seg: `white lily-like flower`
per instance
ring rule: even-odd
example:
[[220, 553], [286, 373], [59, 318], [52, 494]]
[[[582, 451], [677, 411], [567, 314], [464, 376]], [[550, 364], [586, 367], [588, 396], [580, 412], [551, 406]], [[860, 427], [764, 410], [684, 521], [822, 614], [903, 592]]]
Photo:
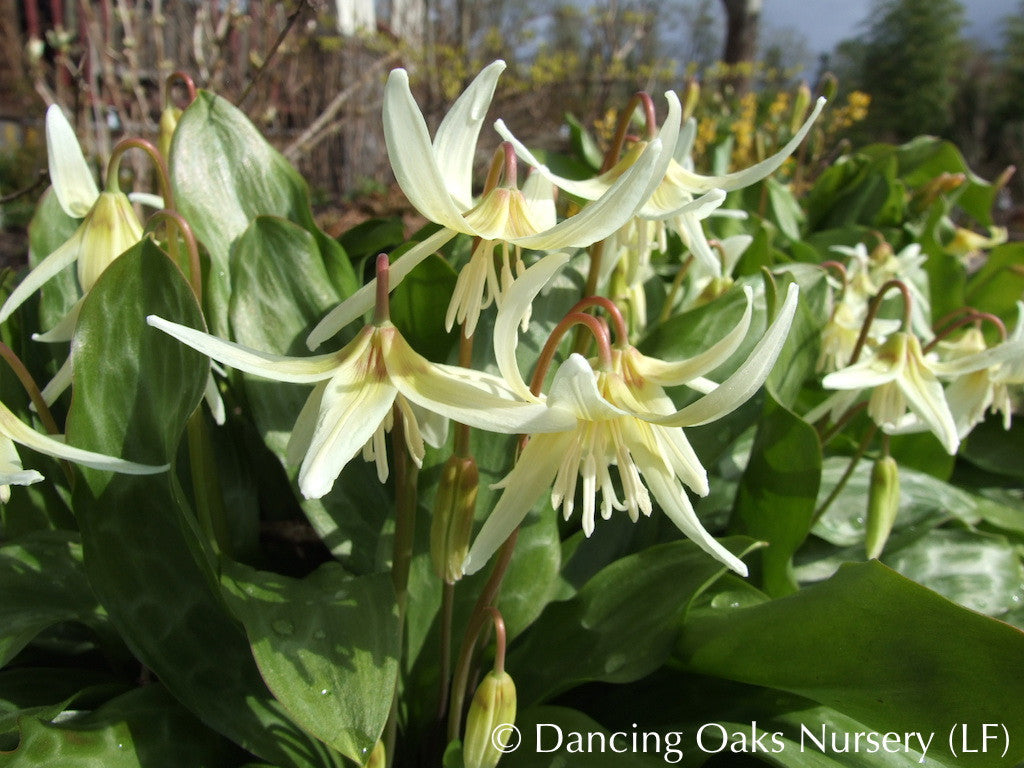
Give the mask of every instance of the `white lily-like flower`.
[[572, 418], [536, 403], [522, 401], [501, 378], [485, 373], [431, 362], [417, 354], [388, 319], [379, 319], [364, 328], [355, 338], [338, 352], [302, 358], [263, 353], [151, 315], [147, 322], [197, 350], [229, 366], [277, 381], [317, 384], [297, 418], [288, 447], [288, 463], [301, 463], [298, 479], [299, 488], [307, 498], [318, 498], [328, 493], [342, 469], [360, 450], [368, 461], [374, 460], [381, 483], [388, 478], [385, 434], [391, 429], [393, 407], [403, 415], [406, 447], [417, 465], [423, 460], [425, 438], [433, 444], [431, 433], [421, 429], [413, 406], [477, 428], [502, 433], [538, 432], [566, 429]]
[[907, 423], [906, 416], [908, 409], [936, 436], [950, 455], [955, 454], [959, 445], [958, 431], [941, 385], [932, 366], [925, 358], [918, 338], [910, 333], [901, 331], [893, 334], [875, 350], [868, 352], [863, 359], [854, 364], [825, 376], [822, 382], [824, 388], [856, 392], [871, 389], [867, 409], [868, 415], [886, 432], [904, 431]]
[[0, 502], [5, 503], [10, 499], [10, 485], [28, 485], [44, 480], [43, 476], [36, 470], [25, 470], [15, 448], [17, 443], [43, 454], [97, 469], [128, 474], [153, 474], [166, 471], [168, 465], [157, 466], [140, 464], [67, 445], [61, 438], [44, 435], [25, 424], [0, 402]]
[[[808, 118], [788, 143], [776, 154], [746, 169], [728, 174], [705, 176], [693, 172], [690, 156], [697, 125], [690, 119], [671, 149], [673, 155], [660, 181], [636, 213], [639, 218], [671, 224], [698, 261], [716, 276], [721, 276], [721, 266], [709, 244], [700, 222], [721, 206], [727, 192], [740, 189], [763, 179], [778, 169], [799, 145], [824, 107], [825, 100], [821, 98]], [[639, 142], [611, 169], [591, 179], [573, 180], [558, 176], [536, 158], [499, 120], [496, 127], [500, 135], [511, 143], [520, 157], [558, 187], [584, 200], [595, 200], [603, 195], [635, 161], [635, 150], [644, 146]], [[656, 242], [659, 238], [651, 238], [649, 242]]]
[[[638, 158], [633, 166], [579, 213], [556, 224], [549, 192], [538, 185], [524, 190], [502, 185], [490, 190], [474, 205], [471, 192], [473, 162], [477, 140], [499, 77], [506, 64], [498, 60], [484, 69], [452, 106], [431, 142], [426, 122], [411, 93], [407, 71], [398, 68], [390, 73], [385, 89], [383, 116], [385, 138], [390, 159], [397, 181], [411, 204], [424, 216], [444, 228], [405, 253], [391, 266], [391, 283], [393, 287], [416, 266], [461, 232], [481, 239], [493, 253], [495, 243], [506, 243], [514, 247], [547, 251], [586, 246], [603, 239], [618, 229], [650, 194], [670, 159], [661, 147], [675, 144], [681, 112], [676, 97], [670, 99], [671, 116], [661, 133]], [[373, 306], [376, 289], [373, 280], [329, 313], [311, 332], [306, 342], [312, 350]], [[479, 269], [473, 285], [481, 296], [487, 287], [500, 294], [506, 288], [500, 280], [490, 280], [488, 270]], [[468, 319], [474, 309], [473, 302], [461, 297], [459, 306]]]
[[[752, 295], [747, 291], [747, 309], [740, 323], [718, 342], [690, 360], [668, 363], [645, 356], [630, 346], [612, 351], [610, 364], [595, 370], [589, 361], [574, 353], [558, 368], [548, 397], [530, 393], [516, 363], [517, 328], [532, 299], [566, 259], [555, 255], [534, 265], [515, 283], [498, 315], [495, 328], [495, 352], [500, 372], [521, 397], [572, 417], [571, 429], [531, 436], [512, 471], [498, 484], [505, 489], [472, 546], [463, 567], [468, 574], [480, 569], [549, 488], [553, 508], [561, 507], [566, 518], [573, 512], [577, 477], [582, 479], [582, 527], [588, 537], [594, 530], [598, 488], [601, 492], [601, 514], [606, 520], [615, 508], [627, 512], [634, 521], [653, 512], [651, 496], [679, 529], [713, 557], [745, 576], [746, 566], [724, 548], [703, 528], [682, 485], [703, 496], [708, 492], [707, 476], [681, 428], [704, 424], [728, 414], [754, 394], [766, 378], [785, 341], [796, 308], [797, 288], [792, 284], [781, 311], [748, 358], [732, 375], [693, 403], [678, 411], [661, 387], [702, 382], [697, 388], [705, 390], [703, 375], [717, 367], [735, 351], [750, 328]], [[609, 468], [616, 465], [623, 490], [623, 500], [616, 495]]]

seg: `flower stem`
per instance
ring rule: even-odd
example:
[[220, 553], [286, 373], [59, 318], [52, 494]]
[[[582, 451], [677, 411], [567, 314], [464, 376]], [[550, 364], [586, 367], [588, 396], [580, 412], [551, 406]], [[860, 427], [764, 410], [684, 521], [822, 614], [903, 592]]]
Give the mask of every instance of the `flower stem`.
[[32, 402], [47, 432], [52, 435], [60, 434], [60, 430], [55, 421], [34, 379], [15, 352], [6, 343], [0, 342], [0, 355], [16, 375]]
[[186, 89], [189, 105], [195, 100], [197, 94], [197, 90], [193, 80], [184, 70], [178, 70], [173, 72], [166, 78], [165, 85], [166, 92], [165, 99], [165, 106], [171, 106], [170, 94], [174, 84], [179, 83]]
[[[184, 241], [188, 257], [189, 281], [198, 303], [202, 305], [202, 274], [198, 243], [191, 228], [183, 216], [176, 211], [168, 209], [161, 209], [153, 214], [147, 222], [146, 230], [152, 232], [157, 224], [165, 222], [174, 226]], [[177, 239], [169, 231], [168, 242], [172, 258], [177, 264]]]
[[811, 521], [811, 527], [821, 518], [845, 487], [874, 437], [877, 432], [877, 426], [873, 425], [866, 434], [843, 474], [829, 495], [813, 514]]
[[580, 300], [569, 310], [569, 314], [581, 312], [591, 307], [599, 307], [605, 309], [611, 319], [615, 329], [615, 347], [622, 348], [628, 345], [628, 329], [623, 316], [617, 305], [610, 298], [598, 296], [589, 296]]
[[884, 283], [878, 291], [870, 304], [850, 360], [849, 365], [856, 363], [866, 343], [870, 328], [876, 317], [885, 294], [892, 288], [897, 288], [901, 293], [904, 303], [904, 314], [902, 324], [902, 332], [909, 331], [911, 321], [912, 301], [908, 288], [902, 281], [893, 279]]
[[149, 156], [156, 170], [165, 208], [174, 209], [173, 194], [166, 164], [158, 149], [150, 142], [141, 138], [133, 137], [122, 140], [115, 146], [107, 166], [106, 179], [106, 191], [119, 192], [120, 188], [118, 178], [121, 159], [126, 151], [133, 148], [142, 150]]
[[598, 344], [601, 367], [606, 370], [612, 368], [612, 361], [609, 332], [603, 320], [580, 312], [570, 312], [558, 323], [549, 336], [538, 359], [531, 384], [531, 390], [534, 394], [538, 395], [557, 348], [565, 334], [575, 325], [582, 325], [587, 327]]

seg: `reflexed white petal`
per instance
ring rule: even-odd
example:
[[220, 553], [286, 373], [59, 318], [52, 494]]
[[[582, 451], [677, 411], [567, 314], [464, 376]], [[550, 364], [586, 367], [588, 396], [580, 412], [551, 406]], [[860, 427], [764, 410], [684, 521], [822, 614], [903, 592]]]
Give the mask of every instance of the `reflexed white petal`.
[[295, 422], [286, 447], [286, 461], [288, 465], [297, 465], [309, 449], [315, 430], [325, 390], [329, 382], [323, 381], [315, 386], [307, 398]]
[[68, 445], [60, 440], [39, 433], [22, 422], [0, 402], [0, 433], [18, 443], [43, 454], [77, 463], [96, 469], [138, 475], [153, 474], [165, 471], [169, 465], [156, 466], [140, 464], [78, 448]]
[[[460, 211], [451, 197], [435, 158], [434, 151], [424, 119], [410, 91], [407, 71], [401, 69], [391, 71], [386, 84], [383, 107], [384, 134], [389, 158], [397, 181], [411, 204], [429, 220], [461, 232], [465, 228]], [[472, 155], [475, 148], [465, 150]]]
[[574, 438], [571, 432], [538, 435], [530, 439], [512, 470], [499, 485], [505, 489], [473, 543], [463, 564], [463, 572], [468, 575], [479, 571], [509, 536], [520, 524], [534, 505], [550, 488], [560, 465]]
[[214, 420], [217, 425], [223, 425], [226, 420], [226, 412], [224, 403], [212, 372], [208, 376], [204, 391], [204, 398]]
[[742, 576], [748, 576], [748, 570], [744, 563], [718, 543], [704, 528], [697, 517], [682, 486], [667, 473], [658, 471], [651, 471], [650, 467], [657, 465], [641, 464], [646, 483], [662, 510], [684, 535], [709, 554]]
[[366, 374], [357, 364], [340, 367], [324, 389], [313, 435], [298, 476], [299, 487], [305, 498], [319, 498], [329, 492], [342, 469], [374, 435], [391, 410], [397, 391], [391, 383]]
[[44, 479], [43, 475], [35, 470], [25, 470], [12, 440], [0, 434], [0, 502], [8, 503], [10, 495], [9, 485], [29, 485], [40, 481]]
[[950, 455], [955, 455], [959, 445], [958, 431], [941, 386], [937, 379], [922, 365], [917, 365], [912, 362], [905, 366], [903, 374], [897, 381], [911, 411], [928, 425]]
[[691, 157], [691, 153], [697, 134], [697, 122], [695, 118], [690, 117], [682, 124], [675, 148], [673, 154], [673, 159], [686, 169], [692, 162]]
[[132, 203], [137, 203], [158, 210], [165, 207], [163, 198], [156, 194], [140, 192], [130, 192], [127, 196]]
[[523, 185], [521, 190], [531, 219], [541, 231], [549, 229], [555, 226], [557, 222], [556, 210], [554, 201], [552, 184], [539, 173], [531, 173]]
[[58, 200], [65, 213], [74, 218], [82, 218], [89, 212], [99, 193], [92, 171], [85, 159], [74, 131], [58, 105], [54, 104], [47, 109], [45, 127], [48, 157], [49, 176]]
[[553, 410], [563, 409], [569, 413], [575, 414], [577, 418], [588, 421], [598, 421], [626, 415], [627, 412], [613, 405], [603, 398], [598, 388], [596, 375], [588, 361], [577, 353], [573, 353], [557, 370], [547, 398], [547, 406]]
[[944, 378], [953, 378], [1015, 360], [1019, 361], [1024, 360], [1024, 341], [1006, 341], [980, 352], [963, 356], [949, 361], [939, 361], [931, 363], [929, 367], [935, 374]]
[[148, 324], [155, 327], [200, 352], [234, 368], [267, 378], [285, 382], [302, 383], [313, 383], [330, 377], [340, 362], [350, 356], [367, 343], [368, 333], [364, 332], [340, 352], [306, 358], [299, 358], [263, 352], [232, 342], [227, 341], [194, 329], [168, 321], [151, 314], [146, 319]]
[[52, 405], [57, 399], [67, 388], [71, 386], [73, 372], [72, 359], [69, 355], [52, 379], [44, 386], [40, 394], [47, 406]]
[[825, 99], [819, 98], [812, 113], [791, 140], [776, 154], [744, 170], [722, 175], [704, 176], [688, 171], [681, 167], [675, 169], [674, 180], [696, 193], [708, 191], [715, 188], [723, 189], [727, 192], [743, 188], [763, 179], [779, 168], [796, 149], [806, 135], [824, 107]]
[[575, 419], [571, 415], [552, 410], [534, 400], [527, 402], [520, 400], [504, 380], [483, 372], [431, 363], [414, 352], [399, 333], [385, 334], [382, 342], [386, 367], [392, 382], [407, 399], [423, 407], [464, 424], [489, 431], [510, 434], [523, 434], [566, 430], [575, 426]]
[[797, 305], [798, 289], [797, 284], [790, 284], [786, 299], [777, 316], [756, 345], [747, 360], [712, 392], [672, 415], [648, 420], [667, 426], [698, 426], [726, 415], [749, 399], [762, 385], [770, 372], [787, 338]]
[[898, 374], [898, 366], [871, 355], [853, 365], [826, 375], [822, 381], [822, 386], [827, 389], [846, 390], [856, 390], [867, 389], [883, 385], [895, 380]]
[[723, 363], [733, 354], [743, 341], [749, 329], [752, 316], [753, 295], [750, 286], [744, 286], [746, 305], [744, 313], [738, 324], [717, 342], [693, 357], [683, 360], [671, 362], [645, 356], [637, 353], [632, 356], [632, 364], [644, 379], [661, 386], [677, 386], [685, 384], [713, 370]]
[[543, 258], [525, 271], [505, 294], [503, 304], [497, 314], [493, 335], [494, 354], [501, 376], [523, 400], [535, 399], [523, 378], [516, 357], [519, 330], [522, 320], [530, 310], [533, 300], [556, 272], [569, 261], [569, 255], [564, 253], [553, 253]]
[[[362, 316], [374, 306], [376, 294], [376, 277], [332, 310], [313, 328], [306, 341], [308, 348], [314, 350], [351, 322]], [[389, 274], [389, 289], [393, 290], [404, 277], [423, 261], [456, 236], [457, 232], [447, 229], [442, 229], [416, 245], [403, 254], [390, 265]]]
[[482, 70], [454, 103], [441, 122], [433, 142], [434, 156], [442, 177], [449, 192], [459, 206], [467, 210], [472, 204], [472, 171], [478, 137], [492, 99], [497, 82], [506, 65], [504, 61], [497, 60]]
[[712, 277], [716, 278], [722, 275], [722, 262], [708, 241], [700, 219], [693, 216], [684, 214], [677, 217], [673, 220], [674, 227], [685, 245], [695, 257], [697, 264], [705, 270]]
[[43, 285], [62, 270], [75, 262], [79, 255], [83, 231], [87, 223], [83, 223], [67, 241], [41, 261], [10, 294], [0, 310], [0, 322], [6, 321], [15, 310], [30, 296]]
[[644, 218], [660, 220], [667, 219], [681, 215], [691, 216], [696, 220], [702, 220], [709, 217], [726, 200], [726, 193], [719, 189], [714, 189], [695, 199], [687, 192], [676, 192], [670, 185], [663, 183], [649, 201], [640, 208], [638, 215]]
[[422, 407], [410, 400], [409, 405], [417, 421], [424, 442], [433, 447], [438, 448], [444, 445], [447, 439], [449, 424], [449, 419], [437, 413]]
[[551, 229], [536, 235], [516, 239], [515, 243], [523, 247], [540, 250], [551, 250], [566, 247], [586, 247], [599, 240], [605, 239], [626, 223], [636, 209], [649, 196], [652, 174], [656, 172], [665, 154], [660, 140], [655, 139], [646, 148], [639, 158], [600, 198], [583, 208], [579, 213], [564, 220]]
[[44, 333], [36, 333], [32, 334], [32, 339], [36, 341], [47, 343], [53, 343], [66, 342], [70, 341], [73, 335], [84, 298], [75, 303], [64, 317], [54, 326], [48, 331]]

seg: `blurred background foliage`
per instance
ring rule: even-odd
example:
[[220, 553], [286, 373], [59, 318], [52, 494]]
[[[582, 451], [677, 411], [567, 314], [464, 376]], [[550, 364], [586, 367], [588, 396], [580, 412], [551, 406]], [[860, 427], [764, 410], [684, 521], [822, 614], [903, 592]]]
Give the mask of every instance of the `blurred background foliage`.
[[[88, 152], [102, 164], [121, 135], [155, 136], [162, 104], [182, 98], [165, 83], [175, 69], [239, 105], [310, 181], [325, 226], [335, 234], [368, 216], [402, 213], [403, 200], [393, 192], [379, 120], [381, 83], [392, 66], [409, 67], [428, 121], [435, 124], [475, 71], [497, 57], [510, 62], [493, 107], [530, 146], [565, 151], [574, 136], [566, 117], [601, 140], [634, 90], [697, 89], [688, 108], [700, 123], [694, 156], [698, 169], [746, 166], [786, 140], [802, 85], [835, 96], [803, 159], [811, 178], [850, 149], [880, 141], [903, 142], [925, 132], [955, 141], [972, 169], [989, 179], [1024, 161], [1024, 2], [1003, 18], [1001, 39], [984, 43], [964, 38], [964, 5], [958, 0], [876, 0], [858, 32], [809, 67], [811, 43], [794, 29], [762, 28], [761, 12], [776, 0], [618, 0], [602, 3], [570, 3], [563, 0], [389, 0], [235, 0], [168, 2], [161, 0], [0, 0], [0, 222], [5, 233], [0, 249], [6, 263], [24, 260], [26, 215], [45, 186], [40, 176], [46, 162], [40, 123], [47, 103], [59, 102], [73, 115]], [[1020, 232], [1024, 182], [1015, 178], [997, 202], [996, 221]]]

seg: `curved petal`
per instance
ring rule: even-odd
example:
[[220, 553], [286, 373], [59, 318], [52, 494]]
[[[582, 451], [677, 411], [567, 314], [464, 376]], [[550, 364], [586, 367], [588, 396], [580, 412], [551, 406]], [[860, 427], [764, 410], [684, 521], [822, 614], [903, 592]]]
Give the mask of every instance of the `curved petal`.
[[[402, 68], [391, 71], [386, 84], [383, 107], [384, 134], [389, 158], [398, 183], [413, 206], [428, 219], [451, 229], [462, 231], [466, 228], [460, 210], [452, 199], [435, 157], [425, 121], [410, 91], [407, 72]], [[466, 150], [472, 158], [475, 147]]]
[[554, 253], [545, 257], [527, 269], [512, 285], [506, 293], [496, 318], [493, 334], [494, 353], [500, 374], [518, 396], [525, 400], [536, 400], [523, 378], [516, 358], [519, 330], [522, 320], [530, 310], [533, 301], [554, 274], [566, 264], [570, 257], [565, 253]]
[[[312, 330], [306, 340], [307, 346], [310, 350], [314, 350], [348, 324], [364, 314], [374, 306], [376, 294], [376, 277], [329, 312]], [[423, 261], [456, 236], [457, 232], [449, 229], [443, 229], [422, 241], [395, 260], [389, 267], [389, 292], [410, 272]]]
[[299, 489], [306, 498], [319, 498], [329, 492], [342, 469], [374, 435], [393, 406], [397, 391], [390, 382], [368, 375], [353, 364], [340, 369], [324, 389], [313, 435], [298, 476]]
[[647, 417], [648, 421], [666, 426], [696, 426], [710, 422], [728, 414], [751, 397], [762, 385], [770, 372], [786, 340], [796, 309], [799, 290], [795, 283], [789, 286], [786, 299], [778, 315], [755, 346], [747, 360], [712, 392], [672, 415], [655, 418]]
[[309, 449], [316, 426], [323, 398], [328, 382], [324, 380], [315, 386], [307, 398], [295, 421], [286, 448], [285, 458], [287, 465], [298, 465]]
[[216, 424], [221, 427], [226, 421], [226, 409], [215, 379], [211, 370], [204, 389], [204, 399]]
[[99, 194], [92, 171], [85, 159], [74, 131], [60, 107], [54, 103], [47, 109], [45, 125], [48, 158], [49, 174], [54, 191], [63, 210], [71, 217], [81, 219], [88, 213]]
[[688, 215], [699, 221], [707, 218], [724, 203], [727, 195], [722, 189], [713, 189], [694, 200], [689, 192], [681, 191], [663, 183], [640, 209], [637, 214], [644, 218], [660, 220], [682, 215]]
[[929, 363], [929, 367], [937, 376], [953, 378], [1015, 360], [1019, 361], [1024, 360], [1024, 341], [1006, 341], [983, 351], [963, 356], [950, 361]]
[[763, 179], [779, 168], [783, 163], [796, 149], [806, 135], [824, 107], [826, 101], [823, 97], [818, 99], [813, 111], [798, 131], [782, 149], [774, 155], [744, 170], [722, 175], [708, 176], [699, 175], [680, 166], [673, 168], [672, 181], [694, 192], [705, 192], [717, 187], [728, 192], [743, 188]]
[[872, 356], [846, 368], [836, 371], [825, 376], [822, 381], [822, 388], [840, 390], [860, 390], [873, 388], [892, 382], [897, 378], [898, 370], [896, 366], [879, 360]]
[[697, 135], [697, 122], [695, 118], [690, 117], [682, 124], [678, 138], [673, 153], [673, 159], [686, 169], [692, 162], [690, 155]]
[[166, 470], [169, 465], [159, 466], [140, 464], [78, 448], [71, 446], [60, 440], [39, 433], [22, 422], [0, 402], [0, 433], [16, 442], [40, 453], [84, 465], [95, 469], [139, 475], [160, 473]]
[[44, 333], [32, 333], [32, 339], [36, 341], [47, 343], [67, 342], [72, 339], [84, 298], [77, 301], [60, 321], [48, 331]]
[[912, 362], [903, 368], [903, 375], [896, 379], [897, 384], [905, 396], [909, 409], [924, 422], [940, 441], [948, 454], [955, 455], [959, 445], [958, 430], [941, 385], [938, 381], [925, 367]]
[[539, 231], [549, 230], [557, 224], [556, 210], [553, 193], [553, 185], [539, 173], [530, 173], [522, 187], [522, 192], [525, 206], [529, 212], [531, 221], [538, 226]]
[[194, 329], [168, 321], [151, 314], [146, 319], [148, 324], [155, 327], [200, 352], [234, 368], [267, 378], [285, 382], [300, 383], [312, 383], [331, 377], [337, 367], [354, 354], [358, 354], [368, 341], [370, 329], [366, 329], [340, 352], [306, 358], [299, 358], [263, 352], [232, 342], [227, 341]]
[[436, 162], [448, 191], [458, 206], [467, 209], [472, 205], [472, 172], [478, 138], [499, 78], [506, 66], [504, 61], [497, 60], [483, 69], [450, 108], [438, 128], [432, 145]]
[[527, 164], [535, 169], [537, 173], [554, 185], [568, 193], [585, 200], [596, 200], [609, 189], [619, 175], [620, 171], [607, 172], [591, 179], [579, 180], [573, 180], [555, 174], [543, 163], [523, 144], [515, 137], [501, 119], [495, 121], [494, 128], [503, 140], [511, 144], [517, 156]]
[[563, 409], [580, 419], [590, 421], [597, 421], [627, 415], [627, 412], [609, 403], [601, 394], [598, 388], [596, 375], [588, 361], [577, 353], [573, 353], [557, 370], [547, 399], [547, 406], [553, 410]]
[[586, 206], [578, 213], [566, 219], [547, 231], [531, 236], [515, 239], [515, 245], [540, 250], [550, 250], [568, 247], [586, 247], [599, 240], [605, 239], [626, 223], [633, 213], [648, 197], [651, 179], [663, 154], [663, 147], [657, 138], [649, 144], [640, 157], [600, 198]]
[[43, 400], [47, 406], [51, 406], [63, 392], [67, 390], [72, 384], [73, 368], [72, 359], [69, 355], [53, 377], [43, 388], [40, 393]]
[[5, 321], [24, 301], [44, 284], [61, 271], [75, 262], [79, 255], [82, 235], [88, 222], [83, 222], [69, 240], [43, 259], [10, 294], [0, 310], [0, 322]]
[[426, 409], [473, 427], [505, 434], [526, 434], [562, 431], [576, 426], [576, 419], [570, 414], [550, 409], [537, 401], [527, 402], [520, 400], [504, 380], [486, 373], [457, 367], [431, 363], [414, 352], [396, 331], [383, 337], [383, 358], [392, 382], [404, 397]]
[[653, 465], [640, 463], [646, 483], [662, 510], [684, 535], [706, 552], [742, 576], [748, 576], [748, 570], [745, 564], [721, 545], [706, 531], [698, 519], [688, 498], [680, 483], [665, 472], [652, 470]]
[[474, 541], [462, 566], [464, 574], [469, 575], [480, 570], [508, 537], [520, 524], [537, 501], [551, 486], [563, 457], [573, 441], [573, 433], [568, 432], [546, 435], [539, 435], [530, 439], [512, 470], [499, 484], [505, 489]]
[[138, 203], [157, 210], [164, 208], [164, 199], [160, 196], [155, 194], [142, 192], [130, 192], [127, 196], [132, 203]]
[[753, 295], [750, 286], [744, 286], [746, 305], [745, 311], [738, 324], [721, 339], [710, 347], [689, 359], [671, 362], [645, 356], [636, 351], [631, 357], [632, 364], [644, 379], [660, 386], [680, 386], [713, 370], [726, 361], [738, 348], [746, 336], [751, 322]]

